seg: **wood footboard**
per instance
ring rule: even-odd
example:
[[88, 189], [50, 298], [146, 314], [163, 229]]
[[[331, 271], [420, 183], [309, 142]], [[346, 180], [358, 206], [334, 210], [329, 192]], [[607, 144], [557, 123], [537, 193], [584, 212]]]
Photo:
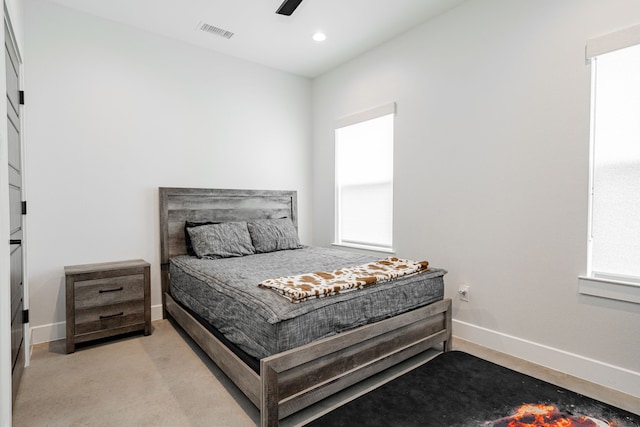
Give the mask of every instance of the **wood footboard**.
[[276, 426], [279, 420], [388, 368], [423, 352], [440, 343], [444, 343], [444, 351], [451, 350], [451, 299], [446, 299], [392, 318], [371, 324], [268, 357], [261, 360], [261, 377], [262, 387], [261, 420], [262, 426]]

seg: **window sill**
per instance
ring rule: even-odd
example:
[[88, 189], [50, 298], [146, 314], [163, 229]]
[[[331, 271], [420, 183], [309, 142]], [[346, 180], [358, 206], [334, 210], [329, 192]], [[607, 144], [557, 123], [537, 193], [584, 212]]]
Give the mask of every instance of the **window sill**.
[[395, 250], [391, 248], [386, 248], [374, 246], [362, 245], [357, 244], [335, 243], [331, 243], [332, 246], [348, 248], [355, 249], [370, 251], [389, 254], [394, 254]]
[[640, 283], [629, 282], [607, 279], [584, 276], [578, 276], [578, 290], [580, 294], [612, 299], [640, 304]]

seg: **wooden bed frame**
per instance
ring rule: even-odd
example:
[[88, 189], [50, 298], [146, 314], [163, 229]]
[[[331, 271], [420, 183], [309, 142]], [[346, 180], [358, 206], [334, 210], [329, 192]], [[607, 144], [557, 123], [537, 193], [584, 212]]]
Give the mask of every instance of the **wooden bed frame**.
[[169, 289], [169, 259], [174, 256], [186, 254], [184, 235], [184, 221], [237, 221], [267, 218], [290, 217], [297, 229], [297, 196], [295, 191], [279, 191], [173, 188], [159, 188], [160, 214], [161, 268], [163, 317], [171, 316], [194, 340], [216, 364], [260, 410], [262, 426], [277, 426], [279, 420], [373, 375], [442, 343], [444, 351], [451, 350], [451, 299], [445, 299], [394, 317], [361, 327], [265, 358], [260, 361], [260, 376], [256, 373], [171, 297]]

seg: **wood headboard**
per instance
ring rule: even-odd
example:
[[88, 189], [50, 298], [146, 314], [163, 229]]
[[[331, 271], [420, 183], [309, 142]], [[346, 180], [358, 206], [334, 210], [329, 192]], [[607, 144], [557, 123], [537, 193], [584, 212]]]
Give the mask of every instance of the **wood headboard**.
[[222, 222], [289, 217], [297, 229], [297, 193], [293, 191], [214, 189], [186, 188], [172, 188], [160, 187], [159, 192], [161, 268], [162, 294], [163, 308], [165, 304], [165, 293], [169, 291], [168, 274], [168, 267], [169, 259], [174, 256], [187, 254], [184, 234], [184, 227], [185, 221], [203, 221]]

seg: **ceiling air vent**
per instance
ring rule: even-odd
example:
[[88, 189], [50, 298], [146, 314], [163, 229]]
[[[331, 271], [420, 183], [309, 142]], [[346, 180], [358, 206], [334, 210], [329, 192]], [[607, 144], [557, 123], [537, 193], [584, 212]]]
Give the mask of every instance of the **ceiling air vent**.
[[198, 25], [198, 28], [202, 31], [206, 32], [222, 37], [229, 39], [234, 35], [234, 33], [215, 26], [202, 22]]

